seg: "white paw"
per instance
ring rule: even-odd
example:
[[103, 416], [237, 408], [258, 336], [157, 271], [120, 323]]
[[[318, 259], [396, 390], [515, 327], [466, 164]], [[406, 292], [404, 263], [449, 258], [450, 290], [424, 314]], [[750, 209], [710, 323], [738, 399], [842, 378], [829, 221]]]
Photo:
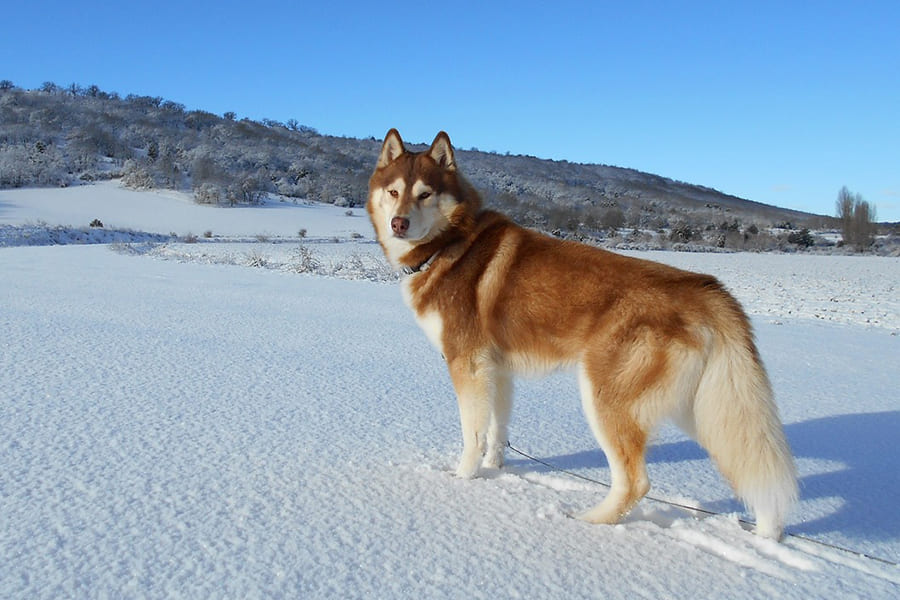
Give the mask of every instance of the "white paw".
[[486, 468], [495, 469], [501, 469], [504, 463], [504, 448], [500, 446], [490, 448], [487, 452], [482, 465]]
[[456, 473], [457, 477], [464, 479], [473, 479], [478, 473], [482, 458], [481, 453], [477, 452], [464, 452], [460, 460]]
[[615, 524], [620, 520], [622, 515], [614, 509], [602, 503], [594, 507], [574, 515], [577, 519], [594, 524]]

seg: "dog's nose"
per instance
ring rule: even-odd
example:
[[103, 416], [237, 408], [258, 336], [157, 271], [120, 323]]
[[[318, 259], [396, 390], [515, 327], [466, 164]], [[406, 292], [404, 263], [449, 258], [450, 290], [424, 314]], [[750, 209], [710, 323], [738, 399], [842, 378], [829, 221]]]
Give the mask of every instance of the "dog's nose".
[[391, 221], [391, 225], [393, 232], [397, 235], [402, 235], [406, 233], [409, 228], [410, 223], [408, 218], [404, 217], [393, 217]]

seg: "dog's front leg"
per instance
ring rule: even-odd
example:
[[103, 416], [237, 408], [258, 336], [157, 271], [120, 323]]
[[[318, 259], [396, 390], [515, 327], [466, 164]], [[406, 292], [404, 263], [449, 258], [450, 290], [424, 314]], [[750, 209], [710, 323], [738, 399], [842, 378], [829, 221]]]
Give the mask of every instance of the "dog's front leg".
[[492, 409], [487, 436], [487, 446], [483, 466], [487, 468], [500, 469], [504, 463], [504, 455], [508, 440], [508, 427], [512, 404], [512, 382], [511, 375], [505, 369], [496, 369], [492, 377], [492, 384], [489, 392], [491, 399], [489, 404]]
[[491, 401], [489, 391], [490, 378], [487, 368], [476, 359], [467, 357], [451, 361], [449, 365], [451, 376], [457, 396], [463, 440], [463, 450], [456, 474], [462, 478], [471, 478], [477, 475], [486, 448], [487, 432], [491, 416]]

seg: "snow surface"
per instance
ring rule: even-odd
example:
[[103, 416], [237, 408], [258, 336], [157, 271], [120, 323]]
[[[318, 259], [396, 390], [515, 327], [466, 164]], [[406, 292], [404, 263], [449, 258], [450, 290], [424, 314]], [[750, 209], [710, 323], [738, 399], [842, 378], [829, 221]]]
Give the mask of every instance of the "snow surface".
[[15, 190], [0, 190], [0, 224], [21, 225], [40, 223], [87, 228], [93, 219], [100, 219], [106, 228], [128, 229], [165, 234], [200, 236], [209, 230], [215, 235], [257, 237], [298, 236], [299, 229], [306, 229], [309, 236], [339, 235], [347, 236], [354, 232], [371, 236], [371, 229], [364, 209], [356, 208], [352, 217], [345, 216], [348, 209], [317, 203], [295, 203], [291, 200], [267, 202], [263, 207], [240, 206], [227, 208], [196, 204], [188, 193], [173, 191], [139, 191], [123, 188], [117, 180], [66, 188], [38, 188]]
[[[606, 489], [509, 453], [508, 467], [468, 482], [451, 475], [460, 443], [455, 402], [446, 369], [403, 305], [394, 278], [380, 270], [367, 222], [333, 207], [274, 203], [262, 208], [219, 209], [194, 205], [180, 195], [125, 191], [111, 183], [64, 190], [0, 190], [0, 221], [15, 246], [0, 248], [0, 593], [5, 598], [316, 598], [826, 598], [894, 598], [900, 596], [900, 567], [791, 536], [780, 544], [754, 536], [741, 528], [742, 509], [702, 451], [673, 428], [662, 428], [649, 453], [651, 495], [723, 514], [708, 518], [647, 499], [618, 526], [591, 526], [567, 516], [599, 501]], [[794, 535], [849, 548], [894, 563], [900, 561], [898, 359], [900, 355], [900, 258], [650, 253], [637, 255], [711, 273], [732, 289], [751, 314], [800, 471], [802, 499], [786, 527]], [[518, 382], [511, 436], [514, 447], [585, 477], [609, 482], [607, 466], [580, 412], [575, 377], [561, 372], [540, 380]], [[134, 244], [28, 246], [9, 231], [85, 226], [97, 217], [109, 228], [132, 229]], [[209, 228], [217, 237], [194, 244], [145, 244], [141, 233], [201, 233]], [[301, 226], [319, 266], [299, 275], [296, 258]]]

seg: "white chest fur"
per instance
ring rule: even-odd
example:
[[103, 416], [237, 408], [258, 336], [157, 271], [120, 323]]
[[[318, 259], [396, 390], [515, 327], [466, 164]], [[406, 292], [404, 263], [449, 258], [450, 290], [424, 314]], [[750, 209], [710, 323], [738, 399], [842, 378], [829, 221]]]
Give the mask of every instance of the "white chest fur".
[[439, 352], [443, 353], [442, 334], [443, 336], [443, 321], [439, 313], [435, 311], [429, 311], [421, 313], [417, 312], [413, 307], [411, 285], [411, 281], [416, 276], [410, 276], [403, 282], [401, 286], [404, 302], [413, 312], [418, 324], [425, 334], [428, 339]]

